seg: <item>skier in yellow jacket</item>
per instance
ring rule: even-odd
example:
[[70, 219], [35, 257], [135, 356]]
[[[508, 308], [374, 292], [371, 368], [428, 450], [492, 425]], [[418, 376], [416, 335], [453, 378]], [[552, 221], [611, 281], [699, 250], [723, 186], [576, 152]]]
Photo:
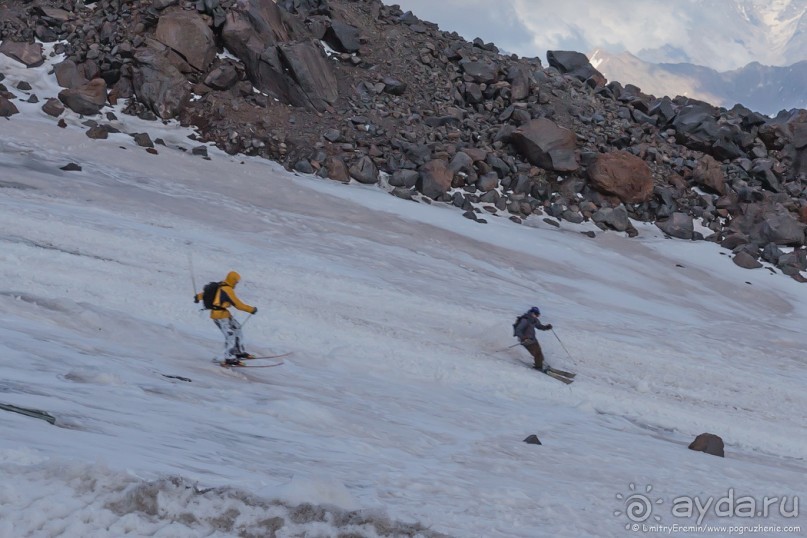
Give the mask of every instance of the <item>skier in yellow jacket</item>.
[[[242, 302], [235, 293], [234, 289], [241, 277], [237, 272], [231, 271], [219, 285], [212, 300], [210, 317], [225, 336], [225, 364], [237, 364], [242, 363], [240, 359], [251, 358], [250, 354], [246, 353], [243, 347], [243, 338], [240, 324], [230, 313], [228, 308], [233, 307], [239, 310], [253, 314], [257, 314], [257, 308]], [[204, 291], [194, 295], [194, 302], [198, 303], [204, 299]]]

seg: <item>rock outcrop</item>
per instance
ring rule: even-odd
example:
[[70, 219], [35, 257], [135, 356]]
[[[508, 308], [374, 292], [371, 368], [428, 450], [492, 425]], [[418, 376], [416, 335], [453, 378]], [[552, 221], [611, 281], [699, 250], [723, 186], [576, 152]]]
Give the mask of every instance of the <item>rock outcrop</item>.
[[[502, 55], [495, 46], [479, 39], [469, 42], [394, 6], [371, 0], [158, 0], [97, 0], [89, 11], [78, 0], [36, 0], [0, 10], [0, 52], [30, 67], [44, 62], [41, 42], [54, 43], [54, 52], [66, 58], [54, 71], [63, 91], [57, 96], [68, 110], [95, 117], [107, 103], [126, 102], [125, 112], [146, 119], [175, 119], [198, 130], [199, 139], [212, 142], [231, 154], [259, 155], [283, 163], [287, 168], [337, 180], [379, 184], [400, 198], [446, 202], [480, 223], [479, 215], [506, 217], [518, 222], [535, 214], [554, 223], [591, 221], [602, 229], [638, 234], [631, 221], [653, 222], [670, 238], [713, 241], [732, 251], [734, 261], [745, 268], [769, 264], [798, 280], [807, 268], [807, 110], [790, 110], [771, 118], [738, 105], [729, 110], [684, 97], [648, 95], [635, 85], [606, 80], [578, 51], [548, 51], [546, 67], [539, 59]], [[0, 76], [0, 109], [7, 117], [15, 112], [14, 99], [38, 99]], [[42, 95], [47, 114], [62, 115], [54, 95]]]

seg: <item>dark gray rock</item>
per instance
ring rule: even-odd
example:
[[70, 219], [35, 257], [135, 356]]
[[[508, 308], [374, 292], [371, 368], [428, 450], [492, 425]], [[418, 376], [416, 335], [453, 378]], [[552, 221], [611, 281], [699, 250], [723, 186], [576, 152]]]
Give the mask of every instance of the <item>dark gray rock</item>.
[[624, 232], [632, 228], [627, 211], [623, 204], [615, 208], [601, 208], [592, 215], [591, 220], [605, 229], [609, 228], [617, 231]]
[[283, 44], [278, 47], [280, 54], [292, 77], [299, 85], [311, 106], [317, 110], [324, 111], [338, 99], [338, 83], [330, 65], [321, 49], [316, 46], [312, 41], [303, 41], [291, 44]]
[[148, 133], [137, 133], [132, 136], [136, 144], [141, 147], [153, 148], [154, 144], [151, 139]]
[[497, 80], [498, 68], [496, 64], [492, 63], [477, 61], [463, 61], [459, 63], [463, 72], [467, 76], [474, 82], [479, 83], [491, 84]]
[[682, 239], [693, 239], [694, 229], [693, 219], [689, 214], [677, 212], [672, 214], [671, 218], [661, 221], [656, 222], [657, 227], [666, 234], [672, 237]]
[[575, 172], [579, 167], [575, 154], [577, 145], [575, 134], [568, 129], [564, 128], [545, 118], [539, 118], [533, 120], [516, 130], [511, 138], [513, 144], [519, 152], [523, 156], [531, 163], [546, 169], [561, 172]]
[[399, 96], [404, 94], [408, 86], [406, 83], [392, 77], [384, 77], [382, 80], [384, 87], [383, 91], [389, 94]]
[[402, 187], [409, 189], [414, 188], [420, 175], [417, 171], [404, 169], [395, 171], [390, 177], [389, 184], [395, 187]]
[[695, 438], [695, 440], [687, 447], [691, 450], [704, 452], [715, 456], [724, 457], [724, 443], [721, 437], [710, 433], [702, 433]]
[[205, 78], [204, 83], [215, 90], [224, 91], [233, 87], [239, 79], [238, 71], [236, 69], [232, 64], [228, 62], [218, 66], [211, 70]]
[[771, 242], [777, 245], [802, 246], [805, 244], [805, 231], [807, 225], [801, 223], [793, 216], [789, 212], [783, 211], [768, 214], [760, 225], [758, 233], [759, 237], [765, 242]]
[[359, 29], [354, 26], [348, 24], [337, 20], [332, 20], [325, 34], [325, 41], [335, 50], [340, 52], [351, 53], [357, 52], [360, 48]]
[[136, 64], [133, 75], [133, 88], [139, 100], [146, 105], [160, 118], [167, 119], [176, 117], [185, 106], [191, 97], [191, 89], [189, 83], [178, 69], [169, 62], [167, 58], [153, 48], [147, 48], [137, 52], [135, 56]]
[[571, 51], [547, 51], [547, 60], [549, 65], [557, 69], [562, 73], [571, 75], [582, 81], [593, 79], [596, 86], [604, 86], [607, 81], [604, 76], [591, 65], [586, 55], [579, 52]]
[[352, 166], [349, 169], [350, 176], [361, 183], [368, 184], [375, 184], [378, 180], [378, 170], [371, 158], [365, 156], [360, 159]]
[[306, 159], [302, 159], [295, 163], [294, 167], [293, 167], [295, 171], [305, 174], [314, 174], [314, 169], [310, 162]]
[[4, 117], [7, 118], [15, 114], [19, 113], [19, 111], [15, 104], [8, 99], [0, 95], [0, 117]]
[[543, 445], [542, 444], [537, 436], [538, 435], [532, 434], [522, 441], [528, 444], [541, 445]]
[[756, 258], [752, 255], [745, 251], [740, 251], [732, 258], [733, 262], [740, 267], [748, 269], [752, 269], [761, 268], [762, 264], [758, 262]]

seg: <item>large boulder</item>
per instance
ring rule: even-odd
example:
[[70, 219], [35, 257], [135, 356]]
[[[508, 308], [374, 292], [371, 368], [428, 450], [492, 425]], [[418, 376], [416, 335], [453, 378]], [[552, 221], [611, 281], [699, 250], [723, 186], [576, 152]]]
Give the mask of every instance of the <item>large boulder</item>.
[[105, 82], [101, 77], [90, 81], [74, 89], [64, 89], [58, 95], [59, 100], [68, 108], [79, 114], [86, 115], [93, 115], [98, 114], [107, 101], [107, 87]]
[[604, 86], [607, 80], [600, 72], [593, 67], [586, 56], [580, 52], [570, 51], [547, 51], [547, 59], [550, 66], [558, 69], [561, 73], [570, 75], [582, 81], [592, 79], [596, 86]]
[[234, 86], [239, 79], [238, 73], [234, 65], [228, 62], [223, 62], [223, 63], [210, 71], [204, 80], [205, 85], [216, 90], [222, 91], [227, 90]]
[[247, 76], [255, 87], [284, 103], [300, 107], [310, 106], [310, 102], [299, 86], [288, 76], [277, 47], [278, 43], [289, 39], [289, 35], [282, 24], [277, 7], [272, 1], [261, 9], [253, 4], [247, 4], [247, 11], [235, 11], [228, 14], [222, 32], [222, 37], [225, 47], [244, 64]]
[[292, 77], [302, 90], [311, 106], [317, 110], [323, 111], [336, 102], [339, 96], [337, 79], [323, 51], [311, 40], [288, 44], [282, 44], [278, 46], [280, 54]]
[[518, 66], [514, 66], [509, 69], [507, 73], [507, 79], [511, 86], [511, 101], [519, 101], [525, 99], [529, 96], [531, 83], [530, 78], [526, 71]]
[[741, 214], [735, 215], [726, 229], [727, 232], [744, 235], [748, 237], [749, 242], [761, 247], [769, 243], [773, 243], [777, 245], [800, 246], [805, 244], [805, 224], [799, 221], [798, 214], [794, 214], [780, 204], [766, 200], [761, 202], [740, 204], [743, 210]]
[[511, 142], [518, 152], [531, 163], [545, 169], [560, 172], [573, 172], [579, 169], [576, 154], [577, 143], [575, 134], [570, 130], [559, 126], [547, 118], [538, 118], [528, 122], [515, 131], [511, 137]]
[[672, 126], [675, 131], [675, 136], [678, 143], [695, 150], [711, 154], [713, 145], [720, 135], [720, 129], [716, 120], [716, 109], [707, 103], [693, 102], [681, 108], [672, 122]]
[[797, 247], [805, 244], [805, 230], [806, 226], [788, 212], [784, 210], [777, 211], [779, 212], [767, 214], [759, 226], [758, 235], [764, 243], [770, 242], [779, 245], [795, 246]]
[[44, 63], [45, 58], [43, 54], [43, 48], [41, 43], [34, 43], [16, 42], [6, 38], [0, 45], [0, 53], [4, 54], [9, 57], [22, 63], [28, 68], [40, 66]]
[[88, 82], [86, 78], [80, 71], [76, 63], [71, 60], [66, 60], [59, 63], [54, 66], [54, 71], [58, 85], [64, 88], [73, 89], [82, 86]]
[[351, 53], [356, 52], [360, 49], [359, 31], [356, 27], [334, 19], [331, 23], [325, 34], [325, 41], [335, 50], [340, 52]]
[[470, 77], [473, 82], [490, 84], [495, 82], [497, 80], [498, 72], [498, 68], [496, 64], [482, 61], [461, 61], [460, 66], [465, 76]]
[[726, 193], [725, 176], [720, 162], [719, 162], [709, 155], [704, 155], [698, 162], [692, 176], [695, 183], [706, 187], [710, 190], [722, 195]]
[[794, 156], [791, 166], [793, 177], [803, 179], [807, 178], [807, 111], [802, 110], [795, 120], [788, 123], [788, 129], [793, 150]]
[[647, 164], [641, 159], [626, 151], [617, 151], [598, 155], [588, 169], [588, 175], [591, 186], [602, 192], [616, 196], [624, 203], [640, 203], [649, 200], [653, 193], [654, 183], [651, 171]]
[[417, 190], [426, 196], [435, 199], [444, 194], [450, 189], [453, 175], [446, 162], [441, 159], [433, 159], [419, 168], [420, 176], [416, 184]]
[[164, 119], [169, 119], [177, 116], [191, 98], [191, 86], [182, 74], [168, 59], [153, 48], [145, 48], [135, 54], [136, 66], [133, 71], [133, 85], [135, 93], [140, 101], [148, 106], [155, 114]]
[[200, 71], [205, 71], [215, 57], [216, 53], [215, 38], [213, 32], [200, 16], [190, 11], [172, 11], [161, 16], [157, 25], [155, 35], [156, 39], [181, 55], [190, 66]]

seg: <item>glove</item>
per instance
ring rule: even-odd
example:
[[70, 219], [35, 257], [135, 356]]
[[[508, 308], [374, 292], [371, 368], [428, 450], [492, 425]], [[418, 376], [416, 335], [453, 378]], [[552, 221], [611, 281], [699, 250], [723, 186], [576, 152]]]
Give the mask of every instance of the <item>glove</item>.
[[200, 301], [198, 295], [194, 295], [194, 303], [197, 303], [197, 305]]
[[531, 339], [525, 339], [521, 341], [522, 346], [523, 345], [530, 345], [535, 343], [535, 340]]
[[543, 330], [552, 330], [553, 328], [552, 324], [546, 324]]
[[256, 308], [258, 307], [254, 307], [253, 310], [252, 314], [255, 315], [253, 314], [257, 314], [258, 309]]

